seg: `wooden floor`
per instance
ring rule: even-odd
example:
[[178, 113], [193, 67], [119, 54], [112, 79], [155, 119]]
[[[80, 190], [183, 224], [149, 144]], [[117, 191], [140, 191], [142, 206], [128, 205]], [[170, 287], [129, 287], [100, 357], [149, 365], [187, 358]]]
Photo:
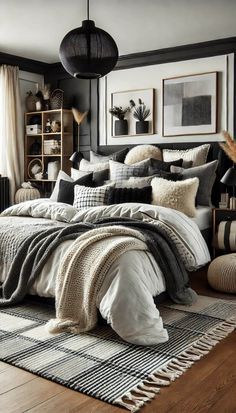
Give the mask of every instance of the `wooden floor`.
[[[199, 361], [180, 378], [173, 383], [167, 388], [163, 388], [153, 401], [145, 406], [140, 412], [145, 413], [236, 413], [236, 331], [220, 343], [206, 356]], [[7, 413], [80, 413], [121, 413], [127, 410], [107, 404], [44, 379], [4, 363], [0, 363], [0, 413]], [[202, 271], [191, 277], [191, 284], [200, 294], [218, 296], [222, 298], [236, 299], [236, 297], [215, 293], [207, 286], [205, 272]]]

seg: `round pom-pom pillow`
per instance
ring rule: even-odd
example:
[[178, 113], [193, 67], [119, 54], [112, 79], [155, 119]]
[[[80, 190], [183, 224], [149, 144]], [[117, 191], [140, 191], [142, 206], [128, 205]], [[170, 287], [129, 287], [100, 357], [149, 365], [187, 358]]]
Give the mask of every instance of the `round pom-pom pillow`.
[[124, 163], [128, 165], [131, 165], [149, 158], [157, 159], [158, 160], [162, 160], [162, 154], [161, 149], [153, 145], [147, 145], [143, 144], [145, 145], [138, 145], [134, 147], [130, 150], [126, 156]]

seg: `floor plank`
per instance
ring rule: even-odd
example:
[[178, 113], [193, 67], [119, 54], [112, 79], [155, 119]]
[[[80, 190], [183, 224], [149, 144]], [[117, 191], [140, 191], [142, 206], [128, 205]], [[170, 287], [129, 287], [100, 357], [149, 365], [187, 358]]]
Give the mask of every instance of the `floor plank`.
[[6, 413], [22, 413], [35, 406], [50, 398], [55, 395], [60, 393], [64, 390], [63, 386], [60, 386], [57, 384], [42, 378], [36, 378], [36, 379], [19, 386], [16, 388], [0, 395], [0, 411]]
[[8, 366], [11, 367], [4, 371], [4, 370], [0, 372], [0, 395], [19, 386], [28, 382], [36, 379], [36, 376], [26, 371], [17, 368], [12, 366]]
[[11, 366], [10, 365], [0, 361], [0, 373], [6, 370], [7, 369], [11, 368]]

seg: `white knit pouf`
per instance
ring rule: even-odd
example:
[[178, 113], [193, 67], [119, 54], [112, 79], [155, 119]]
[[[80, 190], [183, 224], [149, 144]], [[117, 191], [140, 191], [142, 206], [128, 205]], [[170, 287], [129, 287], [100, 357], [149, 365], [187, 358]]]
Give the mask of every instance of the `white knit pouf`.
[[216, 258], [212, 261], [208, 269], [208, 273], [207, 275], [210, 286], [216, 290], [223, 292], [232, 293], [236, 293], [236, 252], [231, 254], [223, 255]]
[[31, 200], [35, 199], [40, 198], [40, 191], [36, 188], [21, 188], [17, 190], [15, 196], [15, 203], [19, 203], [24, 201]]

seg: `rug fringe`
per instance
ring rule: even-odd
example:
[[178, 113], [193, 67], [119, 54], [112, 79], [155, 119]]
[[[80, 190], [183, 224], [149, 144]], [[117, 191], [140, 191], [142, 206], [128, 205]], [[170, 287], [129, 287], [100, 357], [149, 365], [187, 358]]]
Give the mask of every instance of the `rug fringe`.
[[[135, 387], [130, 390], [121, 397], [115, 400], [113, 403], [124, 407], [132, 413], [139, 411], [146, 403], [154, 398], [156, 394], [160, 392], [160, 388], [152, 385], [165, 386], [169, 386], [171, 382], [178, 378], [197, 361], [210, 352], [211, 349], [224, 338], [228, 336], [236, 327], [236, 317], [234, 316], [215, 327], [194, 343], [191, 344], [189, 348], [185, 350], [179, 355], [170, 360], [166, 365], [150, 374], [147, 379], [144, 380]], [[133, 393], [140, 395], [141, 396], [134, 395]], [[129, 400], [132, 403], [128, 403]], [[161, 376], [164, 380], [160, 378]]]

